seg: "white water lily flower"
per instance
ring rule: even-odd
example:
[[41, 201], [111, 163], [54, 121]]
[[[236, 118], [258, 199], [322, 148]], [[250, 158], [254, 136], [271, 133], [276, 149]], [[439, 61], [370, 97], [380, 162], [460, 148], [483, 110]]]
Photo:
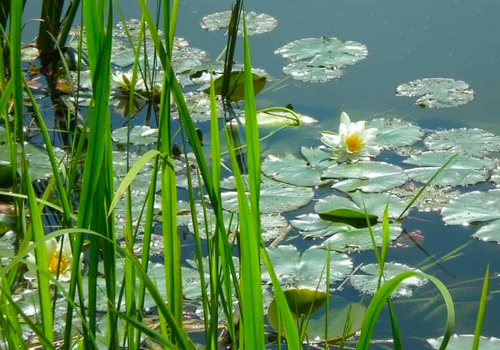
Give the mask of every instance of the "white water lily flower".
[[366, 121], [352, 122], [346, 112], [342, 112], [340, 119], [339, 134], [327, 133], [322, 133], [321, 141], [327, 146], [333, 149], [333, 153], [332, 158], [336, 159], [339, 162], [355, 162], [359, 160], [367, 160], [371, 157], [377, 156], [380, 152], [379, 148], [371, 144], [375, 137], [378, 131], [376, 128], [366, 128]]
[[[114, 73], [113, 72], [112, 79], [115, 85], [115, 88], [122, 92], [127, 93], [129, 92], [132, 86], [132, 71], [128, 72], [124, 72]], [[141, 91], [145, 89], [145, 85], [143, 79], [138, 76], [134, 88], [135, 91]]]
[[[71, 268], [73, 261], [73, 257], [71, 249], [70, 239], [68, 236], [63, 237], [65, 238], [58, 241], [53, 237], [45, 242], [47, 254], [47, 271], [55, 278], [59, 277], [59, 281], [66, 282], [71, 279]], [[27, 280], [33, 280], [37, 278], [37, 272], [36, 268], [29, 266], [27, 271], [24, 276]], [[28, 255], [27, 260], [35, 264], [36, 262], [34, 252]], [[61, 248], [61, 240], [63, 242]]]

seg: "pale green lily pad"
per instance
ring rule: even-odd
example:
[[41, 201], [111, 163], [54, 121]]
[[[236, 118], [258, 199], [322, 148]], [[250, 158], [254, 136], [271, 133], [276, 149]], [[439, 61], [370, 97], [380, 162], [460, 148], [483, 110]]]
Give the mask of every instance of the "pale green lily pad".
[[[309, 344], [322, 342], [327, 340], [329, 344], [334, 344], [343, 339], [349, 338], [361, 328], [365, 311], [365, 307], [361, 304], [349, 302], [345, 299], [335, 295], [330, 295], [329, 310], [326, 310], [326, 300], [327, 294], [323, 292], [314, 291], [307, 289], [292, 289], [284, 291], [285, 297], [295, 320], [305, 316], [308, 318], [306, 342]], [[268, 318], [271, 327], [277, 332], [278, 330], [278, 315], [275, 300], [269, 305]], [[325, 316], [328, 320], [326, 332], [325, 331]], [[349, 329], [346, 329], [346, 325], [349, 325]], [[283, 324], [280, 329], [283, 331]]]
[[[146, 145], [156, 143], [158, 136], [158, 129], [152, 128], [148, 126], [135, 126], [130, 129], [130, 133], [129, 140], [130, 144], [141, 145]], [[123, 127], [114, 130], [111, 135], [112, 139], [116, 142], [120, 144], [127, 144], [127, 137], [128, 127]]]
[[[348, 231], [343, 231], [335, 234], [323, 242], [322, 242], [320, 246], [325, 248], [329, 247], [330, 250], [342, 252], [354, 252], [372, 250], [373, 246], [369, 228], [353, 228]], [[378, 247], [382, 246], [383, 242], [382, 233], [382, 224], [376, 224], [371, 227], [375, 242]], [[401, 226], [397, 224], [389, 224], [389, 242], [394, 240], [401, 234], [402, 230]]]
[[[246, 32], [248, 36], [252, 36], [267, 33], [275, 29], [277, 25], [277, 20], [273, 17], [266, 14], [256, 13], [253, 11], [245, 12]], [[227, 29], [230, 22], [231, 11], [225, 11], [208, 15], [202, 18], [200, 25], [202, 29], [210, 31], [215, 31], [223, 29]], [[241, 18], [238, 30], [238, 35], [243, 37], [243, 18]]]
[[500, 242], [500, 189], [493, 189], [485, 192], [477, 191], [464, 194], [450, 202], [447, 206], [443, 208], [442, 213], [443, 221], [449, 225], [467, 225], [482, 222], [488, 222], [476, 232], [473, 237], [486, 241]]
[[[461, 193], [460, 191], [451, 189], [453, 187], [445, 186], [437, 186], [429, 185], [413, 204], [419, 211], [428, 212], [441, 211], [443, 207], [449, 203], [451, 199], [458, 197]], [[415, 182], [412, 182], [401, 188], [392, 189], [391, 193], [396, 195], [407, 202], [412, 201], [420, 190], [422, 186], [418, 186]]]
[[352, 164], [336, 164], [326, 169], [322, 174], [322, 178], [333, 179], [347, 179], [336, 183], [331, 187], [342, 191], [347, 192], [356, 190], [360, 190], [364, 192], [382, 192], [402, 185], [407, 182], [408, 177], [403, 171], [403, 169], [397, 166], [382, 162], [359, 162]]
[[[193, 122], [205, 122], [210, 121], [210, 96], [202, 92], [186, 92], [184, 96], [187, 107]], [[216, 97], [216, 109], [218, 118], [223, 118], [224, 116], [222, 103], [220, 99]], [[171, 115], [175, 120], [179, 118], [177, 111], [176, 111]]]
[[[376, 292], [377, 288], [379, 272], [379, 264], [368, 264], [370, 265], [365, 265], [360, 268], [358, 273], [350, 277], [350, 284], [356, 289], [361, 292], [373, 295]], [[412, 289], [423, 285], [428, 282], [425, 278], [417, 276], [412, 276], [402, 281], [394, 291], [392, 292], [391, 297], [395, 298], [398, 297], [406, 297], [412, 295]], [[382, 286], [387, 281], [402, 273], [410, 271], [417, 272], [421, 272], [421, 271], [402, 264], [389, 262], [384, 264], [384, 272], [381, 284]], [[360, 274], [359, 272], [363, 272], [366, 274]]]
[[[488, 159], [480, 159], [459, 154], [433, 181], [432, 185], [439, 186], [463, 186], [475, 184], [487, 180], [495, 166], [495, 161]], [[417, 155], [413, 155], [403, 163], [419, 166], [419, 168], [414, 168], [405, 170], [409, 177], [418, 182], [425, 183], [429, 181], [432, 176], [436, 173], [441, 166], [445, 164], [454, 153], [443, 151], [430, 151]]]
[[457, 152], [465, 155], [477, 157], [483, 157], [491, 153], [500, 151], [500, 137], [493, 134], [494, 133], [479, 129], [475, 129], [461, 128], [434, 132], [425, 138], [424, 143], [429, 150], [438, 151], [442, 150], [446, 151]]
[[368, 54], [367, 48], [362, 44], [352, 41], [345, 41], [332, 37], [324, 37], [320, 38], [309, 38], [297, 40], [287, 44], [276, 50], [275, 53], [292, 62], [283, 69], [284, 73], [290, 75], [295, 79], [310, 82], [324, 82], [341, 77], [346, 66], [352, 65], [364, 59]]
[[439, 108], [456, 107], [467, 103], [473, 100], [474, 96], [474, 93], [471, 87], [463, 81], [445, 78], [426, 78], [409, 82], [398, 86], [396, 90], [396, 96], [404, 96], [409, 97], [422, 96], [417, 100], [415, 104], [423, 108]]
[[[257, 124], [261, 127], [271, 128], [285, 126], [298, 126], [302, 124], [310, 124], [317, 123], [317, 120], [309, 116], [298, 113], [294, 113], [297, 115], [298, 119], [292, 114], [290, 112], [279, 110], [274, 111], [260, 112], [256, 113]], [[245, 119], [243, 114], [242, 116], [237, 118], [237, 120], [232, 120], [229, 125], [233, 126], [233, 127], [241, 123], [243, 126], [245, 123]]]
[[[327, 271], [324, 271], [328, 252], [326, 250], [315, 247], [311, 247], [301, 254], [296, 247], [289, 245], [272, 248], [266, 248], [276, 274], [280, 283], [285, 289], [294, 288], [305, 288], [314, 290], [325, 291], [328, 289], [325, 285]], [[342, 280], [347, 277], [353, 267], [352, 260], [345, 254], [338, 253], [332, 251], [330, 254], [330, 283]], [[271, 283], [270, 277], [267, 271], [263, 268], [262, 273], [262, 280], [267, 283]]]
[[[396, 196], [385, 193], [366, 194], [357, 191], [348, 194], [351, 199], [336, 195], [332, 195], [319, 200], [315, 206], [315, 211], [321, 216], [337, 218], [356, 219], [365, 219], [367, 214], [370, 220], [376, 219], [381, 220], [386, 206], [389, 205], [388, 218], [398, 218], [406, 206], [405, 203]], [[366, 206], [366, 215], [365, 213]]]
[[[49, 157], [46, 151], [32, 144], [26, 143], [25, 142], [24, 147], [28, 164], [29, 174], [31, 181], [46, 179], [52, 176], [53, 172]], [[0, 161], [4, 164], [10, 164], [10, 152], [8, 144], [2, 144], [0, 147]], [[57, 147], [53, 148], [56, 159], [56, 163], [59, 164], [65, 155], [65, 151]], [[17, 158], [18, 172], [21, 172], [21, 156], [22, 150], [19, 144], [17, 146]]]
[[[262, 214], [260, 218], [261, 224], [261, 233], [263, 241], [266, 242], [274, 239], [284, 233], [288, 225], [287, 220], [282, 216], [278, 214]], [[228, 240], [236, 242], [235, 233], [238, 232], [238, 214], [224, 211], [223, 214], [225, 231], [229, 234]], [[216, 225], [216, 219], [212, 209], [208, 209], [206, 219], [210, 233], [209, 236], [212, 237], [215, 231]], [[203, 216], [203, 212], [200, 207], [197, 211], [200, 237], [207, 239], [207, 234], [205, 226], [205, 219]], [[194, 227], [192, 222], [189, 218], [187, 225], [190, 231], [194, 233]]]
[[[472, 349], [474, 335], [459, 335], [455, 334], [451, 337], [446, 349], [449, 350], [468, 350]], [[498, 350], [500, 347], [500, 339], [493, 337], [488, 338], [481, 335], [479, 343], [479, 349], [484, 350]], [[438, 338], [434, 338], [426, 339], [429, 344], [432, 348], [437, 350], [440, 346], [443, 339], [443, 337]]]
[[355, 228], [345, 223], [337, 222], [330, 221], [321, 219], [319, 215], [310, 213], [311, 214], [303, 214], [293, 219], [290, 223], [293, 227], [299, 230], [302, 235], [306, 238], [320, 238], [336, 234], [340, 232], [347, 232]]
[[[308, 204], [314, 198], [314, 191], [310, 188], [299, 187], [287, 185], [270, 179], [263, 178], [262, 181], [260, 195], [260, 209], [261, 213], [281, 213], [298, 209]], [[235, 212], [238, 212], [238, 197], [236, 191], [230, 191], [221, 194], [224, 209]], [[226, 186], [228, 186], [231, 180], [226, 180]]]
[[372, 120], [368, 123], [368, 127], [378, 129], [378, 132], [373, 143], [378, 146], [384, 148], [395, 148], [414, 145], [413, 144], [422, 139], [424, 134], [420, 127], [400, 119], [390, 119], [381, 118]]
[[[282, 156], [269, 155], [264, 161], [261, 166], [262, 172], [267, 176], [275, 180], [289, 184], [299, 186], [311, 187], [324, 185], [332, 181], [321, 179], [322, 170], [334, 163], [329, 158], [329, 153], [323, 151], [319, 149], [309, 149], [302, 147], [301, 149], [305, 159], [300, 159], [290, 154], [286, 154]], [[311, 156], [309, 158], [304, 155], [306, 154]]]

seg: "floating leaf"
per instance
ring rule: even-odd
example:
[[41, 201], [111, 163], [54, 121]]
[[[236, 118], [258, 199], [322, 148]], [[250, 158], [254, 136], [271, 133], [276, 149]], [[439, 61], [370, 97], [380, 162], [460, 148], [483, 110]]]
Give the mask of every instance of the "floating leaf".
[[[228, 97], [231, 101], [236, 102], [244, 100], [245, 97], [244, 92], [244, 76], [243, 71], [232, 71], [229, 79], [228, 90]], [[264, 87], [267, 81], [267, 77], [259, 75], [252, 73], [252, 78], [254, 91], [254, 95], [257, 95]], [[214, 81], [215, 94], [219, 96], [222, 95], [223, 89], [223, 81], [225, 77], [221, 76]], [[210, 88], [206, 88], [206, 89], [202, 91], [209, 95], [210, 91]]]
[[[306, 205], [312, 200], [314, 193], [312, 189], [308, 188], [292, 186], [268, 179], [264, 178], [262, 180], [260, 196], [260, 207], [261, 213], [281, 213], [298, 209]], [[237, 212], [238, 210], [238, 200], [237, 193], [234, 191], [222, 193], [223, 208], [227, 210]]]
[[[362, 266], [358, 271], [366, 273], [362, 275], [358, 273], [350, 277], [350, 282], [353, 287], [363, 293], [374, 294], [377, 289], [379, 273], [379, 264], [371, 264]], [[427, 279], [417, 276], [413, 276], [402, 281], [392, 293], [390, 297], [397, 298], [395, 297], [412, 296], [412, 288], [419, 287], [427, 283]], [[402, 273], [410, 271], [417, 272], [421, 271], [402, 264], [389, 262], [384, 264], [384, 272], [381, 284], [382, 286], [385, 282]]]
[[417, 80], [398, 86], [396, 90], [396, 96], [405, 96], [409, 97], [422, 96], [417, 100], [415, 104], [423, 108], [443, 108], [460, 106], [472, 101], [474, 97], [474, 93], [471, 87], [463, 81], [445, 78], [427, 78]]
[[[325, 267], [328, 251], [315, 247], [311, 247], [301, 254], [296, 247], [289, 245], [272, 248], [266, 248], [276, 274], [281, 285], [287, 288], [305, 288], [313, 290], [326, 291], [328, 286], [325, 286], [327, 272]], [[353, 265], [352, 261], [347, 255], [335, 252], [330, 252], [330, 283], [342, 280], [351, 272]], [[271, 283], [270, 277], [267, 271], [263, 268], [262, 273], [262, 279], [264, 282]]]
[[[306, 115], [295, 113], [298, 119], [290, 112], [278, 110], [273, 111], [259, 112], [256, 114], [257, 120], [257, 124], [262, 127], [278, 127], [287, 125], [292, 126], [297, 126], [301, 124], [310, 124], [319, 122], [315, 119]], [[240, 123], [244, 125], [245, 121], [244, 114], [240, 117], [236, 118], [238, 120], [231, 120], [230, 125], [234, 126]]]
[[[251, 11], [249, 12], [245, 12], [246, 32], [247, 36], [252, 36], [267, 33], [275, 29], [277, 25], [277, 20], [270, 15], [257, 13]], [[228, 28], [231, 16], [231, 11], [225, 11], [208, 15], [202, 18], [200, 25], [203, 29], [210, 31], [214, 31]], [[238, 35], [243, 36], [242, 24], [243, 20], [241, 18], [238, 30]]]
[[269, 155], [262, 164], [261, 171], [267, 176], [275, 180], [293, 185], [311, 187], [323, 185], [332, 181], [321, 179], [322, 170], [334, 163], [329, 160], [329, 153], [317, 149], [313, 150], [302, 147], [301, 149], [303, 154], [305, 153], [309, 155], [311, 160], [308, 160], [304, 154], [306, 160], [297, 158], [291, 154], [287, 154], [280, 156]]
[[[283, 216], [276, 214], [261, 214], [261, 235], [264, 242], [272, 240], [284, 233], [288, 225], [287, 221]], [[210, 233], [210, 237], [212, 237], [216, 227], [216, 219], [212, 209], [207, 210], [207, 217], [203, 217], [203, 212], [201, 207], [197, 210], [199, 230], [201, 238], [207, 239], [207, 235], [205, 225], [205, 219]], [[223, 214], [225, 231], [231, 236], [228, 237], [229, 241], [235, 241], [234, 233], [238, 231], [238, 214], [224, 211]], [[187, 224], [190, 232], [194, 232], [194, 228], [190, 218]]]
[[[350, 303], [343, 298], [331, 295], [328, 313], [325, 306], [326, 297], [326, 293], [305, 289], [293, 289], [284, 291], [285, 297], [294, 318], [300, 319], [301, 315], [310, 316], [308, 320], [306, 338], [308, 343], [315, 343], [324, 341], [326, 336], [326, 340], [330, 343], [335, 343], [352, 335], [358, 331], [361, 327], [365, 310], [365, 307], [360, 304], [356, 304]], [[278, 329], [278, 318], [275, 300], [269, 305], [268, 319], [271, 326], [276, 332]], [[328, 325], [325, 333], [325, 317], [328, 317]], [[345, 328], [346, 324], [349, 325], [349, 330]]]
[[[129, 140], [130, 144], [140, 145], [144, 145], [151, 144], [156, 142], [158, 137], [158, 129], [151, 128], [148, 126], [135, 126], [130, 129], [130, 133]], [[113, 140], [114, 141], [120, 144], [127, 144], [127, 137], [128, 127], [123, 127], [114, 130], [111, 135]]]
[[485, 192], [477, 191], [466, 193], [451, 201], [442, 211], [442, 216], [445, 223], [451, 225], [463, 225], [484, 222], [488, 222], [476, 232], [473, 237], [486, 241], [500, 242], [500, 189], [493, 189]]
[[382, 192], [402, 185], [408, 180], [408, 176], [403, 171], [403, 169], [397, 166], [382, 162], [359, 162], [351, 164], [336, 164], [326, 169], [322, 174], [322, 178], [333, 179], [340, 179], [347, 178], [347, 180], [339, 181], [331, 187], [346, 192], [357, 190], [365, 192]]
[[320, 238], [336, 234], [340, 232], [347, 232], [355, 228], [350, 225], [345, 223], [337, 222], [330, 221], [321, 219], [318, 214], [304, 214], [297, 217], [290, 222], [293, 227], [299, 230], [302, 235], [306, 238]]
[[[52, 168], [48, 154], [40, 148], [32, 144], [26, 143], [25, 142], [24, 147], [29, 168], [28, 168], [31, 181], [46, 179], [53, 175]], [[10, 165], [10, 150], [8, 144], [0, 145], [0, 162], [3, 165]], [[59, 164], [63, 158], [66, 152], [61, 149], [54, 146], [54, 154], [56, 158], [56, 163]], [[20, 171], [21, 163], [21, 156], [22, 150], [20, 144], [17, 147], [17, 157], [18, 171]]]
[[[489, 159], [481, 159], [458, 154], [447, 167], [443, 169], [437, 177], [433, 181], [432, 185], [445, 186], [462, 186], [475, 184], [479, 182], [486, 181], [490, 176], [490, 172], [495, 166], [495, 162]], [[403, 163], [415, 165], [420, 167], [404, 170], [413, 180], [423, 183], [428, 182], [433, 175], [447, 162], [454, 153], [443, 151], [430, 151], [417, 155], [413, 155]]]
[[[189, 92], [184, 94], [185, 102], [193, 122], [206, 122], [210, 120], [210, 99], [208, 95], [204, 93], [200, 92]], [[224, 115], [222, 103], [220, 99], [216, 99], [216, 104], [217, 116], [221, 119]], [[174, 119], [178, 119], [178, 114], [179, 113], [175, 112], [171, 115]]]
[[[449, 203], [451, 199], [459, 196], [461, 192], [454, 190], [449, 186], [441, 187], [430, 185], [418, 198], [413, 204], [419, 211], [428, 212], [437, 211], [441, 211], [442, 208]], [[422, 186], [418, 186], [415, 182], [411, 182], [401, 188], [392, 189], [391, 193], [396, 195], [409, 203], [417, 194], [420, 190]]]
[[[468, 350], [472, 349], [473, 339], [474, 341], [474, 335], [458, 335], [456, 334], [451, 337], [449, 342], [446, 348], [448, 350]], [[480, 336], [479, 349], [484, 350], [498, 350], [500, 347], [500, 338], [490, 337], [491, 338]], [[426, 340], [433, 349], [439, 349], [442, 341], [443, 337], [435, 339], [431, 338]]]
[[[315, 206], [315, 211], [322, 216], [335, 218], [358, 219], [364, 220], [367, 215], [370, 220], [382, 218], [386, 205], [389, 207], [389, 218], [397, 218], [405, 208], [405, 203], [396, 196], [385, 193], [367, 194], [357, 191], [348, 194], [351, 199], [345, 197], [341, 197], [337, 195], [332, 195], [319, 200]], [[366, 215], [365, 213], [366, 206]]]
[[332, 37], [324, 37], [320, 38], [309, 38], [297, 40], [283, 46], [274, 52], [278, 54], [292, 62], [283, 69], [284, 73], [290, 75], [295, 79], [308, 82], [324, 82], [342, 77], [345, 66], [352, 65], [365, 58], [369, 54], [365, 45], [352, 41], [345, 41]]
[[378, 129], [378, 132], [374, 141], [372, 142], [377, 146], [385, 148], [395, 148], [412, 145], [423, 138], [424, 133], [419, 127], [411, 123], [409, 123], [400, 119], [390, 119], [378, 118], [380, 119], [375, 119], [369, 122], [368, 127]]
[[[339, 232], [328, 238], [328, 239], [321, 243], [321, 247], [327, 248], [328, 247], [332, 250], [342, 252], [347, 252], [364, 251], [373, 249], [373, 246], [370, 233], [369, 228], [352, 228], [351, 230]], [[376, 224], [371, 227], [375, 242], [378, 247], [382, 246], [383, 241], [382, 234], [383, 229], [381, 224]], [[395, 240], [402, 232], [401, 226], [396, 224], [389, 224], [389, 241]]]
[[491, 153], [500, 151], [500, 138], [492, 133], [479, 129], [459, 128], [461, 129], [454, 129], [441, 131], [437, 131], [429, 135], [424, 141], [424, 143], [429, 150], [438, 151], [446, 151], [457, 152], [465, 155], [477, 157], [483, 157]]

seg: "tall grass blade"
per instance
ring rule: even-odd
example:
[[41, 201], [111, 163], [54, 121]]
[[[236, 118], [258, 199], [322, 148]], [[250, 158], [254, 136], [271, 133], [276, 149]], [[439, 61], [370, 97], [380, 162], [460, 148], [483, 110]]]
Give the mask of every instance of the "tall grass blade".
[[486, 269], [481, 295], [477, 317], [472, 348], [471, 350], [478, 350], [484, 317], [488, 297], [489, 279], [489, 263]]
[[355, 350], [368, 350], [370, 347], [370, 341], [374, 330], [375, 324], [384, 305], [390, 297], [393, 290], [404, 280], [413, 276], [418, 276], [426, 278], [436, 286], [444, 299], [447, 311], [447, 319], [442, 342], [439, 350], [445, 350], [451, 337], [455, 321], [455, 312], [452, 298], [449, 292], [441, 281], [431, 275], [409, 271], [401, 274], [388, 281], [377, 291], [367, 309], [364, 318], [359, 339]]

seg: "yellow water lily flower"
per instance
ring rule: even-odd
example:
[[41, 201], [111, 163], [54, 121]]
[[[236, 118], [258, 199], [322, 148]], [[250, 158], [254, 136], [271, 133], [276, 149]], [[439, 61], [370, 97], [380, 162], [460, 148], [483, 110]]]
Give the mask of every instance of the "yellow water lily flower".
[[332, 158], [337, 160], [339, 162], [355, 162], [359, 160], [367, 160], [371, 157], [375, 157], [380, 153], [380, 149], [374, 145], [372, 143], [375, 138], [378, 131], [376, 128], [366, 128], [366, 121], [352, 122], [346, 112], [342, 112], [340, 119], [339, 133], [337, 134], [326, 132], [322, 133], [321, 141], [333, 150]]
[[[70, 240], [69, 236], [64, 236], [64, 240], [62, 237], [58, 242], [54, 237], [45, 242], [48, 260], [47, 263], [47, 269], [50, 274], [55, 277], [59, 276], [59, 281], [66, 282], [71, 279], [71, 268], [73, 261], [73, 257], [71, 249]], [[29, 266], [27, 271], [24, 276], [27, 280], [33, 280], [37, 278], [37, 270], [33, 267]], [[33, 263], [36, 263], [34, 253], [28, 255], [27, 260]], [[61, 247], [61, 241], [63, 242]]]

